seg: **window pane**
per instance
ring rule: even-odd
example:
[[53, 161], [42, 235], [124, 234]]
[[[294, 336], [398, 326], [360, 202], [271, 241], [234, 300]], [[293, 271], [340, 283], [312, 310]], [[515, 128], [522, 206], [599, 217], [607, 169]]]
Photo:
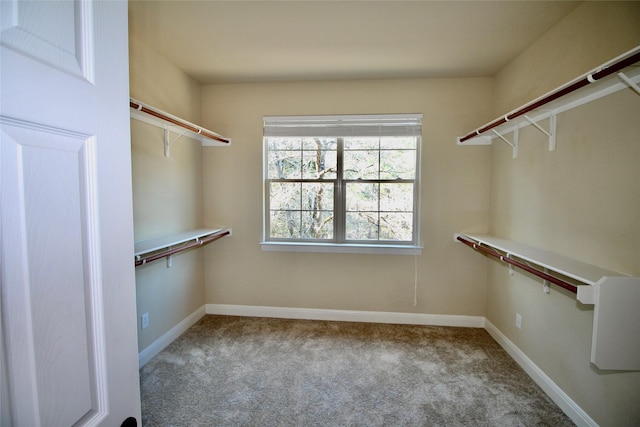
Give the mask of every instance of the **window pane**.
[[344, 138], [344, 150], [378, 150], [380, 138], [376, 137], [360, 137], [358, 138]]
[[343, 168], [344, 172], [344, 179], [378, 179], [379, 175], [379, 151], [367, 150], [344, 150], [344, 164]]
[[413, 212], [413, 183], [382, 183], [380, 186], [380, 211], [396, 211]]
[[346, 215], [346, 240], [378, 240], [378, 212], [348, 212]]
[[301, 237], [304, 239], [333, 239], [333, 212], [323, 211], [304, 211], [302, 214], [302, 233]]
[[302, 166], [301, 151], [270, 151], [268, 154], [268, 179], [301, 179], [301, 174]]
[[318, 149], [327, 150], [337, 150], [337, 138], [312, 137], [313, 138], [302, 138], [302, 149], [307, 150], [314, 150]]
[[375, 183], [347, 183], [346, 188], [346, 211], [377, 211], [379, 208], [379, 184]]
[[302, 215], [302, 238], [307, 239], [332, 239], [334, 226], [333, 222], [334, 216], [333, 210], [334, 202], [334, 187], [333, 183], [302, 183], [302, 189], [303, 210]]
[[382, 137], [380, 143], [380, 149], [417, 149], [417, 137]]
[[270, 183], [270, 208], [272, 211], [279, 210], [301, 210], [301, 183]]
[[265, 138], [267, 142], [269, 151], [278, 150], [300, 150], [302, 147], [302, 139], [293, 137], [268, 137], [270, 138]]
[[329, 151], [324, 150], [324, 151], [319, 150], [317, 151], [303, 151], [303, 179], [335, 179], [337, 176], [337, 153], [335, 150]]
[[270, 183], [270, 237], [280, 239], [333, 239], [334, 199], [334, 183], [308, 183], [304, 182], [290, 183], [279, 183]]
[[413, 241], [413, 236], [412, 230], [413, 228], [413, 215], [410, 213], [386, 213], [381, 214], [380, 227], [380, 240], [407, 241]]
[[416, 150], [384, 150], [380, 152], [380, 179], [415, 179], [416, 157]]
[[321, 164], [320, 174], [319, 178], [324, 179], [337, 179], [337, 150], [330, 150], [332, 151], [327, 151], [322, 163]]
[[301, 211], [270, 211], [270, 238], [283, 239], [291, 238], [298, 239], [301, 235]]
[[333, 211], [333, 207], [334, 187], [333, 183], [302, 183], [302, 209], [310, 211], [322, 211], [324, 210]]

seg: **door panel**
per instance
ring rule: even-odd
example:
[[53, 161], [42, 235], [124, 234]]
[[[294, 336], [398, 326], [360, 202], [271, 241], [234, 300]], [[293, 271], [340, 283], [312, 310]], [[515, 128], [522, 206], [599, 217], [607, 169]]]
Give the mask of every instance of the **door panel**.
[[3, 44], [21, 53], [77, 76], [92, 81], [92, 61], [90, 57], [93, 23], [92, 2], [69, 2], [3, 0], [0, 6], [2, 14], [2, 34]]
[[131, 189], [128, 92], [127, 2], [83, 1], [2, 1], [1, 63], [0, 158], [0, 204], [1, 318], [0, 371], [2, 378], [0, 416], [3, 426], [24, 426], [119, 425], [128, 417], [141, 418], [138, 381]]
[[94, 365], [95, 350], [88, 346], [93, 342], [87, 340], [88, 332], [93, 329], [87, 322], [95, 316], [96, 308], [92, 307], [90, 295], [98, 292], [96, 285], [85, 272], [91, 261], [85, 254], [88, 233], [83, 224], [83, 217], [88, 219], [84, 201], [92, 199], [82, 184], [86, 177], [83, 170], [92, 170], [87, 161], [87, 144], [93, 140], [84, 136], [41, 127], [34, 129], [28, 124], [3, 119], [2, 130], [4, 167], [3, 186], [4, 205], [16, 207], [15, 214], [4, 218], [3, 225], [14, 233], [16, 244], [6, 256], [6, 272], [16, 285], [6, 288], [4, 302], [8, 316], [7, 325], [11, 331], [6, 344], [11, 350], [11, 367], [28, 361], [20, 372], [9, 371], [9, 384], [15, 384], [15, 391], [38, 405], [31, 412], [40, 414], [50, 425], [69, 426], [93, 410], [99, 412], [90, 399], [95, 393], [90, 367]]

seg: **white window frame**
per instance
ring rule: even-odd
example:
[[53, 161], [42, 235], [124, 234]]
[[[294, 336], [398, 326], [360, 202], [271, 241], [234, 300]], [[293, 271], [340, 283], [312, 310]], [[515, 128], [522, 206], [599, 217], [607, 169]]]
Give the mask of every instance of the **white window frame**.
[[[420, 226], [420, 177], [421, 155], [421, 126], [422, 114], [389, 114], [385, 115], [303, 116], [264, 116], [263, 161], [263, 237], [260, 248], [265, 251], [320, 252], [413, 255], [418, 255], [422, 253]], [[386, 182], [382, 179], [370, 180], [346, 180], [342, 175], [341, 157], [343, 152], [342, 139], [355, 136], [370, 136], [374, 137], [395, 136], [411, 136], [417, 138], [415, 179], [406, 181], [414, 183], [413, 208], [413, 242], [380, 241], [342, 241], [345, 234], [344, 225], [345, 208], [340, 202], [345, 200], [341, 193], [346, 182]], [[268, 154], [267, 137], [284, 137], [333, 137], [338, 139], [338, 175], [336, 179], [322, 182], [336, 182], [334, 189], [339, 194], [333, 198], [339, 203], [334, 205], [334, 241], [292, 239], [269, 239], [269, 217], [270, 213], [268, 187], [271, 181], [268, 177]], [[306, 182], [302, 178], [295, 182]]]

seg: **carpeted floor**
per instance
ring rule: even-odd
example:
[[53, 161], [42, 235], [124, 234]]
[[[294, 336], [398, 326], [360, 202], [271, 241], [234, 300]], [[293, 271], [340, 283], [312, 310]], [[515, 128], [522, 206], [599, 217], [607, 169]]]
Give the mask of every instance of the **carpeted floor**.
[[149, 426], [473, 426], [573, 426], [571, 421], [483, 329], [254, 318], [207, 315], [141, 369], [143, 425]]

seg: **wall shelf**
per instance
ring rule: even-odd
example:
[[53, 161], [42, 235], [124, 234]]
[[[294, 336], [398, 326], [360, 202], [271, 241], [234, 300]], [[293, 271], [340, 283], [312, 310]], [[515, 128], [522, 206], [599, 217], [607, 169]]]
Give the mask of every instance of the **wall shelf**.
[[134, 245], [134, 262], [136, 267], [161, 258], [167, 258], [167, 267], [171, 267], [171, 255], [189, 249], [205, 245], [225, 236], [230, 236], [232, 233], [232, 229], [222, 227], [220, 228], [208, 228], [196, 229], [183, 232], [135, 242]]
[[[613, 370], [640, 370], [640, 335], [637, 329], [640, 322], [640, 277], [633, 277], [514, 241], [486, 234], [462, 233], [454, 236], [455, 240], [463, 243], [472, 248], [509, 264], [510, 272], [513, 266], [523, 269], [537, 276], [577, 294], [577, 299], [581, 304], [594, 304], [594, 313], [591, 356], [591, 362], [600, 369]], [[556, 273], [582, 283], [582, 285], [575, 285], [549, 273]]]
[[590, 264], [514, 241], [486, 234], [478, 234], [464, 233], [460, 235], [476, 242], [496, 249], [506, 254], [512, 254], [525, 261], [536, 264], [542, 268], [576, 280], [584, 284], [593, 286], [604, 277], [619, 276], [627, 276], [627, 275], [609, 270]]
[[[184, 136], [200, 141], [203, 146], [227, 146], [231, 145], [231, 139], [222, 136], [214, 132], [153, 107], [152, 107], [130, 97], [131, 118], [164, 129], [164, 143], [165, 157], [169, 157], [170, 153], [170, 146]], [[172, 140], [171, 136], [171, 132], [176, 135]]]
[[631, 89], [640, 95], [640, 68], [637, 64], [640, 60], [640, 45], [626, 53], [606, 63], [594, 70], [496, 119], [457, 139], [457, 145], [490, 145], [494, 139], [498, 138], [512, 147], [513, 151], [513, 159], [517, 158], [518, 152], [518, 139], [519, 129], [531, 125], [548, 137], [549, 151], [555, 150], [556, 142], [556, 118], [558, 114], [624, 89]]

